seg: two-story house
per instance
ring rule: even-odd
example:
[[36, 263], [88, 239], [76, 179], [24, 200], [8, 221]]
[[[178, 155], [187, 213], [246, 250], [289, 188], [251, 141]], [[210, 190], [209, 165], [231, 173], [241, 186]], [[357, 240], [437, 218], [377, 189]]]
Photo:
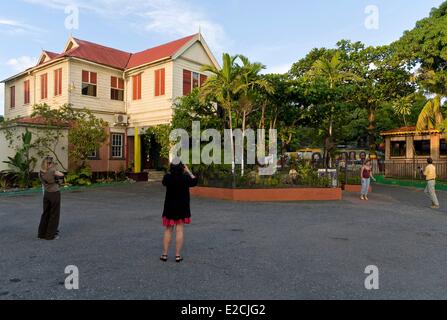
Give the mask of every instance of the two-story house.
[[[45, 103], [53, 107], [69, 104], [76, 108], [88, 108], [96, 115], [109, 123], [108, 133], [110, 141], [93, 154], [90, 162], [93, 170], [101, 172], [110, 171], [118, 171], [122, 168], [127, 168], [134, 159], [141, 157], [140, 136], [147, 127], [168, 123], [172, 120], [174, 101], [179, 97], [189, 94], [194, 87], [201, 86], [206, 80], [208, 75], [200, 71], [203, 64], [219, 65], [200, 33], [184, 38], [137, 53], [130, 53], [71, 37], [68, 41], [62, 53], [43, 51], [36, 66], [2, 81], [5, 85], [5, 118], [11, 119], [20, 117], [23, 125], [27, 124], [35, 104]], [[142, 168], [137, 168], [137, 172], [148, 165], [142, 156]], [[134, 133], [138, 133], [137, 140]]]

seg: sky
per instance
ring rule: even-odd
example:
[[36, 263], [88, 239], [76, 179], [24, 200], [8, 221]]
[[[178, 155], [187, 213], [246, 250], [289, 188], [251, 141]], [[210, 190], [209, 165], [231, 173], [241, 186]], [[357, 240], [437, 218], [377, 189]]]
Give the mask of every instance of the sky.
[[[404, 31], [413, 28], [417, 20], [427, 16], [433, 7], [437, 7], [445, 0], [245, 0], [78, 0], [12, 0], [0, 2], [0, 80], [5, 79], [35, 64], [43, 49], [61, 53], [70, 35], [83, 39], [130, 52], [137, 52], [200, 31], [218, 60], [223, 52], [246, 55], [253, 61], [259, 61], [267, 66], [266, 72], [287, 72], [293, 64], [315, 47], [332, 47], [341, 39], [361, 41], [368, 45], [379, 45], [388, 44], [400, 38]], [[3, 83], [0, 87], [0, 115], [4, 113], [4, 90]]]

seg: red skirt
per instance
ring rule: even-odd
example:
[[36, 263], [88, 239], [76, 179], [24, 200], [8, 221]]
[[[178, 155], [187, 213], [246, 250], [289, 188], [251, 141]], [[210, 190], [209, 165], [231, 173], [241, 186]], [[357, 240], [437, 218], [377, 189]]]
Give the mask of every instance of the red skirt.
[[180, 219], [178, 220], [168, 219], [165, 217], [163, 217], [162, 223], [164, 227], [171, 227], [180, 224], [190, 224], [191, 222], [191, 218]]

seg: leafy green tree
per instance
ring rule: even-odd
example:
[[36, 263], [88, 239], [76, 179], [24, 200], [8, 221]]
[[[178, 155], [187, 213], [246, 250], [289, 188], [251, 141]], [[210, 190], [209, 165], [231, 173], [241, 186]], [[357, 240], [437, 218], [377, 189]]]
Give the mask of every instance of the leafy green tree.
[[[211, 65], [207, 65], [203, 66], [202, 71], [211, 73], [213, 75], [208, 78], [201, 90], [202, 99], [208, 99], [211, 97], [215, 99], [217, 103], [223, 107], [227, 112], [229, 123], [230, 134], [233, 135], [233, 111], [237, 102], [236, 91], [238, 84], [239, 67], [236, 62], [237, 56], [231, 56], [225, 52], [222, 58], [223, 64], [221, 69]], [[235, 174], [234, 147], [234, 142], [231, 138], [231, 143], [232, 173]]]
[[337, 43], [348, 68], [360, 79], [351, 89], [349, 101], [355, 105], [363, 107], [367, 112], [368, 125], [367, 126], [369, 147], [371, 155], [375, 156], [377, 147], [376, 142], [376, 138], [378, 133], [376, 129], [376, 116], [377, 110], [385, 104], [398, 100], [415, 92], [415, 87], [410, 81], [411, 75], [405, 67], [403, 63], [396, 63], [393, 59], [394, 52], [391, 47], [387, 46], [371, 47], [366, 47], [360, 42], [353, 43], [349, 41], [344, 40]]
[[436, 95], [435, 97], [427, 102], [420, 115], [417, 125], [417, 130], [421, 130], [433, 128], [445, 128], [446, 124], [442, 112], [441, 107], [442, 99], [447, 96], [447, 34], [446, 30], [447, 22], [447, 0], [438, 8], [434, 8], [428, 17], [418, 21], [413, 29], [405, 32], [399, 40], [393, 44], [396, 52], [395, 60], [406, 62], [409, 69], [416, 69], [415, 74], [415, 79], [422, 89], [427, 93]]
[[418, 21], [413, 29], [405, 32], [403, 36], [396, 42], [393, 45], [396, 51], [396, 59], [405, 61], [409, 68], [417, 68], [416, 77], [419, 84], [427, 91], [441, 96], [447, 96], [447, 34], [446, 30], [447, 22], [447, 0], [438, 8], [434, 8], [428, 17]]
[[[337, 51], [329, 58], [325, 57], [321, 58], [314, 63], [306, 75], [311, 79], [316, 80], [323, 80], [327, 85], [333, 97], [339, 86], [352, 81], [361, 81], [362, 79], [352, 72], [346, 69], [341, 59], [341, 53]], [[328, 159], [328, 163], [331, 168], [332, 165], [332, 158], [329, 151], [329, 147], [332, 143], [333, 130], [334, 114], [337, 101], [329, 98], [327, 102], [330, 111], [329, 116], [328, 137], [325, 149], [325, 159]]]
[[[238, 57], [242, 63], [239, 69], [239, 75], [237, 79], [237, 87], [234, 93], [239, 94], [238, 110], [242, 115], [242, 135], [245, 139], [246, 122], [247, 116], [252, 112], [255, 105], [258, 101], [259, 92], [263, 91], [268, 94], [272, 94], [274, 91], [273, 86], [259, 74], [265, 67], [263, 64], [255, 62], [255, 63], [250, 62], [248, 58], [240, 54]], [[241, 176], [244, 176], [244, 155], [245, 147], [243, 142], [240, 148], [242, 148], [241, 153], [242, 157], [241, 162]]]
[[172, 121], [172, 125], [173, 129], [184, 129], [191, 134], [192, 130], [192, 121], [200, 121], [201, 127], [203, 129], [216, 129], [222, 131], [225, 127], [224, 110], [217, 104], [212, 102], [210, 97], [205, 98], [201, 98], [199, 88], [195, 88], [190, 94], [180, 98], [175, 101], [174, 113]]
[[[88, 165], [88, 159], [89, 155], [98, 150], [101, 145], [106, 142], [108, 136], [107, 131], [107, 122], [97, 117], [88, 109], [76, 109], [69, 105], [64, 105], [58, 108], [52, 108], [45, 104], [35, 106], [31, 117], [43, 119], [43, 123], [46, 124], [40, 131], [40, 133], [36, 140], [36, 144], [39, 150], [42, 154], [49, 152], [58, 159], [57, 148], [62, 138], [65, 137], [68, 128], [68, 134], [69, 148], [68, 152], [71, 163], [78, 167], [77, 169], [82, 168]], [[67, 168], [62, 169], [67, 170]]]

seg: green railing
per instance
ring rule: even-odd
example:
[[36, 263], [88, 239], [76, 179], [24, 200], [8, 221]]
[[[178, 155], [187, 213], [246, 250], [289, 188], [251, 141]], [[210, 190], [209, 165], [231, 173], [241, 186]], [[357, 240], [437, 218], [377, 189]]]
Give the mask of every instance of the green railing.
[[[82, 190], [98, 188], [105, 187], [110, 187], [123, 185], [130, 184], [130, 182], [126, 181], [122, 181], [124, 182], [101, 183], [97, 184], [93, 184], [89, 186], [75, 186], [61, 187], [61, 192], [65, 192]], [[15, 191], [5, 192], [1, 192], [0, 190], [0, 197], [3, 196], [18, 196], [34, 194], [38, 193], [42, 193], [42, 188], [40, 187], [36, 187], [38, 188], [33, 188]]]

